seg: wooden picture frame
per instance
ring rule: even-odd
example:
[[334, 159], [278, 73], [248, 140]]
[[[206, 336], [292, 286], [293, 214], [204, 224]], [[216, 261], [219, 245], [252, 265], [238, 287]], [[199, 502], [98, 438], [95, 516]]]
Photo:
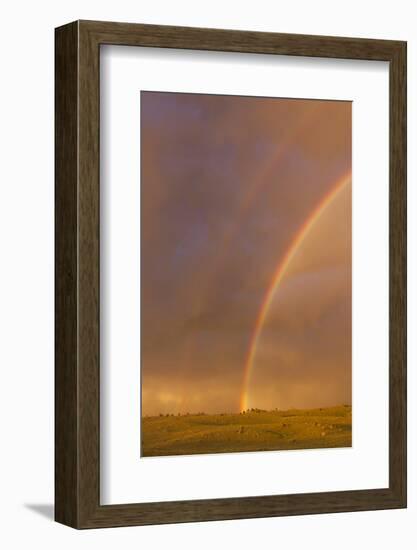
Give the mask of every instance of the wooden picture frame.
[[[85, 21], [77, 21], [56, 29], [56, 103], [56, 240], [55, 427], [55, 520], [75, 528], [92, 528], [247, 518], [402, 508], [406, 507], [406, 42], [330, 37]], [[100, 505], [100, 470], [99, 453], [100, 440], [99, 269], [99, 66], [100, 46], [106, 44], [281, 55], [387, 61], [389, 65], [390, 96], [389, 135], [389, 325], [389, 488], [315, 493], [115, 505]]]

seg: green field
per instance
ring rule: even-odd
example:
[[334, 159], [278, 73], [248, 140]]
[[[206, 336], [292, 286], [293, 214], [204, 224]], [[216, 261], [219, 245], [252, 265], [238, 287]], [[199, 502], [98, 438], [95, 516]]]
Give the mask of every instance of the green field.
[[344, 405], [335, 407], [300, 410], [296, 409], [284, 411], [266, 411], [255, 409], [239, 414], [206, 414], [164, 415], [142, 418], [142, 457], [157, 456], [277, 450], [347, 447], [351, 447], [351, 406]]

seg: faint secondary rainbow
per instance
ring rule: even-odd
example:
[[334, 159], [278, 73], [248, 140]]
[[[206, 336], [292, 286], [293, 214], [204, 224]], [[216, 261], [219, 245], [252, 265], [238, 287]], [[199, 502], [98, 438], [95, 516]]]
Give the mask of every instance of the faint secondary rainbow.
[[296, 234], [290, 244], [284, 256], [279, 263], [275, 271], [263, 301], [257, 317], [254, 330], [249, 345], [247, 357], [245, 364], [243, 381], [240, 402], [240, 412], [245, 411], [248, 407], [248, 391], [251, 374], [259, 340], [266, 317], [274, 296], [287, 271], [288, 268], [298, 249], [323, 213], [339, 193], [348, 183], [351, 179], [351, 171], [340, 179], [336, 183], [326, 195], [322, 199], [305, 221]]
[[[273, 176], [279, 166], [280, 161], [285, 159], [292, 146], [296, 143], [302, 133], [307, 131], [309, 127], [319, 122], [319, 101], [315, 101], [312, 109], [310, 104], [296, 125], [289, 130], [283, 137], [281, 144], [266, 162], [261, 164], [251, 178], [251, 184], [246, 191], [239, 194], [236, 210], [231, 218], [235, 222], [230, 224], [229, 228], [225, 233], [222, 240], [217, 244], [216, 261], [206, 268], [206, 284], [200, 290], [194, 312], [198, 315], [201, 308], [214, 285], [219, 268], [227, 256], [234, 239], [238, 235], [242, 220], [250, 210], [257, 196], [268, 186], [276, 181]], [[190, 348], [195, 340], [189, 337], [185, 356], [182, 362], [183, 366], [182, 372], [186, 372], [188, 360], [191, 355]], [[186, 412], [185, 405], [188, 399], [188, 394], [181, 399], [180, 411]]]

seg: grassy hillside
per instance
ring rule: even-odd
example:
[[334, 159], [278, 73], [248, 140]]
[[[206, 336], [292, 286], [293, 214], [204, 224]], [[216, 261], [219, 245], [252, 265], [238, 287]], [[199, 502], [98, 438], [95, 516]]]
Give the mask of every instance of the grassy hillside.
[[210, 415], [206, 414], [171, 416], [143, 417], [142, 422], [142, 456], [157, 456], [254, 451], [346, 447], [351, 446], [351, 407], [345, 405], [336, 407], [302, 410], [274, 411], [252, 410], [246, 413]]

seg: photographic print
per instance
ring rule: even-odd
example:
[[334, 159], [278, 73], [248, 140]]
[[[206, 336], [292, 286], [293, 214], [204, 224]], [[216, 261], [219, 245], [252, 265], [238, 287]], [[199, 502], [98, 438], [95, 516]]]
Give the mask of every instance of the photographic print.
[[407, 508], [407, 333], [406, 329], [407, 273], [406, 219], [407, 201], [407, 43], [403, 41], [79, 20], [55, 28], [55, 521], [81, 529]]
[[141, 96], [141, 432], [140, 453], [141, 457], [348, 447], [352, 444], [352, 310], [352, 160], [351, 156], [352, 106], [351, 101], [257, 97], [142, 91]]

